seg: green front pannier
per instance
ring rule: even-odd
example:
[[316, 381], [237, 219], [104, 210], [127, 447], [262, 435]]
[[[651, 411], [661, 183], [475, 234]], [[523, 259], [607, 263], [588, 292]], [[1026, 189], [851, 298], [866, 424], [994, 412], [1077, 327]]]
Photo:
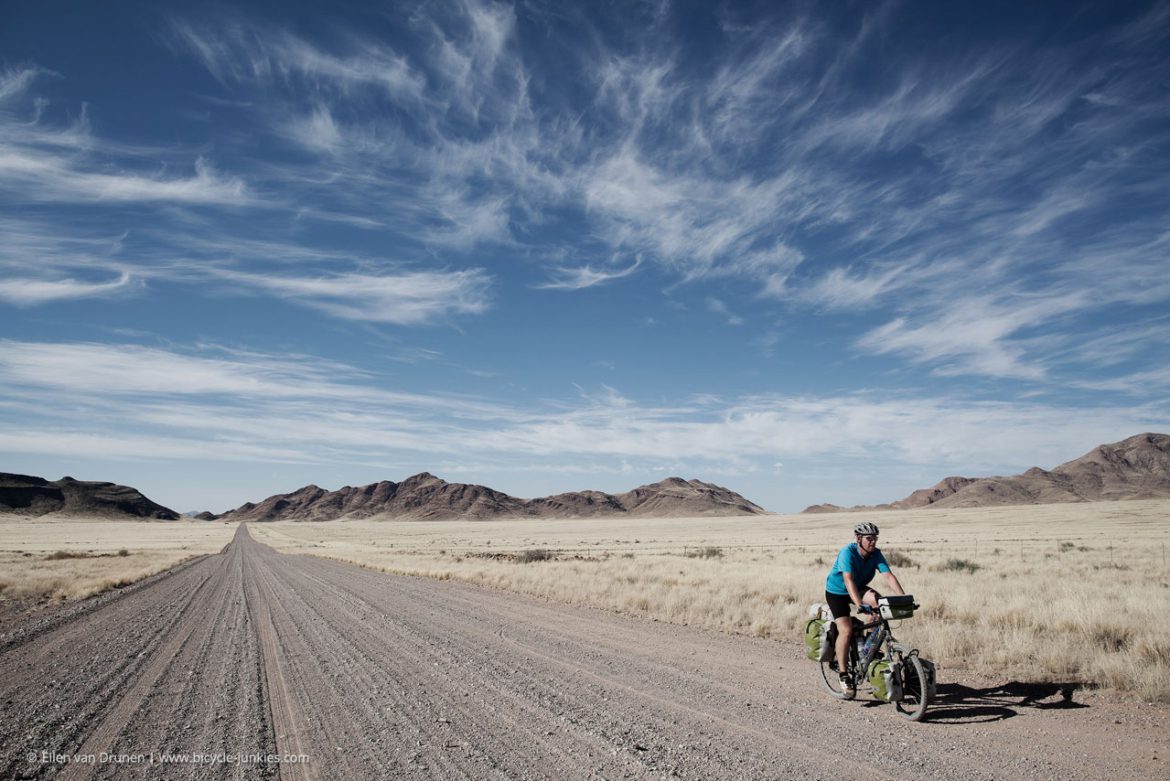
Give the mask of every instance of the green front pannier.
[[902, 690], [900, 676], [894, 665], [884, 659], [879, 659], [871, 662], [868, 669], [867, 678], [875, 697], [886, 702], [902, 700]]

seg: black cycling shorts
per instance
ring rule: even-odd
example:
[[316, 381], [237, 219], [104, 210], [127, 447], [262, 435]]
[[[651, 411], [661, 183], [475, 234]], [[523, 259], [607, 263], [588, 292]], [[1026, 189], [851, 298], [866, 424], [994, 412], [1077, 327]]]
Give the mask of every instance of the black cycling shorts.
[[[837, 594], [825, 591], [825, 599], [829, 606], [834, 619], [845, 617], [850, 615], [853, 603], [848, 594]], [[876, 590], [868, 586], [859, 588], [860, 596], [864, 599], [866, 592], [871, 591], [880, 596]]]

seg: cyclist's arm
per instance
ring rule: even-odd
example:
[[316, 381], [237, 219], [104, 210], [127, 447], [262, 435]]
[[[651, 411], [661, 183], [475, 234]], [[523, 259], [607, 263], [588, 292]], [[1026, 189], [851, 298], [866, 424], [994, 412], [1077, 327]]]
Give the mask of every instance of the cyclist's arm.
[[892, 591], [896, 594], [901, 595], [905, 594], [904, 590], [894, 573], [889, 570], [883, 573], [887, 583]]
[[841, 574], [848, 593], [853, 603], [859, 607], [862, 603], [861, 596], [853, 580], [851, 572], [842, 570]]

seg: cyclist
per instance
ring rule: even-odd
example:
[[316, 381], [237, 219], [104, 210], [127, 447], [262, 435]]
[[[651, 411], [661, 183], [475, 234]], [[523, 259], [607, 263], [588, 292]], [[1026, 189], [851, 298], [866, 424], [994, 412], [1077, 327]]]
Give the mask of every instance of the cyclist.
[[876, 609], [879, 593], [868, 585], [878, 571], [882, 572], [891, 591], [900, 595], [905, 593], [877, 546], [879, 527], [871, 522], [861, 522], [854, 527], [855, 542], [844, 546], [840, 551], [826, 581], [826, 599], [838, 630], [838, 635], [835, 647], [842, 692], [847, 699], [856, 695], [855, 683], [848, 674], [847, 655], [852, 640], [853, 624], [850, 612], [853, 605]]

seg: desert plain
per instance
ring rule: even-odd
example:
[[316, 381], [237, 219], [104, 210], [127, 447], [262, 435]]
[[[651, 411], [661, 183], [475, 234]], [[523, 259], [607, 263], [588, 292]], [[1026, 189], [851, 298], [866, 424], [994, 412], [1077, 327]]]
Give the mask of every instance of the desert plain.
[[0, 776], [22, 778], [264, 778], [758, 778], [811, 777], [858, 778], [1164, 778], [1170, 675], [1170, 642], [1162, 624], [1170, 611], [1170, 571], [1166, 563], [1170, 501], [1153, 501], [865, 513], [882, 527], [881, 547], [923, 608], [895, 632], [939, 665], [939, 698], [920, 725], [898, 719], [892, 707], [866, 698], [842, 703], [826, 695], [799, 638], [807, 608], [822, 597], [825, 571], [860, 515], [852, 513], [728, 518], [448, 521], [363, 521], [251, 523], [5, 519], [0, 524], [0, 703]]

